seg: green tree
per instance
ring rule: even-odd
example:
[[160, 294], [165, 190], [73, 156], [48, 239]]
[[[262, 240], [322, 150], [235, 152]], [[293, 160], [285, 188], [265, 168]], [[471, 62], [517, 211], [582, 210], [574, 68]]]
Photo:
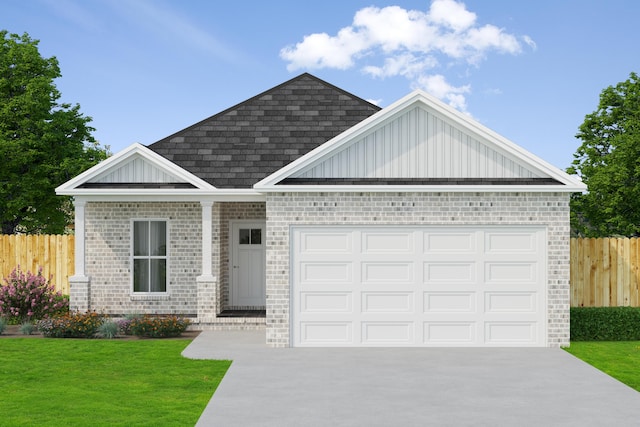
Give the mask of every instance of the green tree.
[[601, 93], [597, 110], [586, 116], [576, 137], [583, 141], [574, 156], [574, 160], [567, 172], [579, 175], [588, 188], [587, 194], [574, 195], [571, 202], [572, 227], [578, 234], [589, 237], [602, 237], [619, 235], [632, 237], [640, 235], [640, 81], [637, 73], [631, 73], [628, 80], [606, 88]]
[[89, 126], [91, 118], [80, 114], [80, 106], [57, 102], [61, 96], [53, 81], [62, 75], [56, 57], [45, 58], [40, 55], [38, 48], [39, 41], [31, 39], [28, 34], [19, 35], [0, 30], [0, 162], [0, 233], [11, 234], [18, 232], [35, 233], [63, 233], [72, 216], [71, 202], [69, 198], [55, 196], [54, 188], [107, 157], [109, 149], [100, 147], [91, 134], [95, 129]]

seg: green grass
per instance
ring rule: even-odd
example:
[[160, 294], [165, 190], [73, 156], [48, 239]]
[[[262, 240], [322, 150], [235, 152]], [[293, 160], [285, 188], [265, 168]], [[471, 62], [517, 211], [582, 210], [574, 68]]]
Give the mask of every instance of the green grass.
[[617, 341], [613, 342], [605, 341], [594, 341], [590, 342], [571, 342], [570, 347], [565, 349], [568, 352], [638, 391], [640, 391], [640, 354], [640, 341]]
[[130, 341], [102, 340], [14, 338], [0, 340], [0, 426], [191, 426], [195, 424], [230, 365], [231, 361], [190, 360], [182, 357], [181, 352], [189, 344], [190, 340], [136, 340]]

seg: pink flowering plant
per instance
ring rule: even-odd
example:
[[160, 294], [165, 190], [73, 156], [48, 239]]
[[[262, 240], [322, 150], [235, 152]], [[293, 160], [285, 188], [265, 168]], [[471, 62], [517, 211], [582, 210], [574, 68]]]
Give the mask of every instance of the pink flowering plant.
[[42, 274], [42, 269], [35, 275], [30, 272], [24, 273], [17, 266], [8, 277], [4, 278], [4, 285], [0, 286], [0, 317], [6, 318], [10, 323], [17, 324], [33, 321], [57, 315], [68, 311], [69, 303], [67, 298], [60, 292], [56, 292], [55, 288]]

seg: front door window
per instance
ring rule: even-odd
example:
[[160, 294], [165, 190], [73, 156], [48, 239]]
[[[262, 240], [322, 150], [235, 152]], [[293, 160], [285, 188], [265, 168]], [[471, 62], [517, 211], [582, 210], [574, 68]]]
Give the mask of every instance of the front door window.
[[262, 228], [240, 228], [239, 231], [239, 237], [238, 235], [240, 245], [262, 245]]

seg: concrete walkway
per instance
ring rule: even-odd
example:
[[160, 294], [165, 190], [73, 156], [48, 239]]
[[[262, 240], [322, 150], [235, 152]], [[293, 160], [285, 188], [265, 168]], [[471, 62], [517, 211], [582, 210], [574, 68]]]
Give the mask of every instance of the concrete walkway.
[[455, 349], [431, 348], [427, 349], [377, 348], [345, 349], [274, 349], [264, 346], [264, 331], [204, 331], [182, 352], [185, 357], [200, 359], [232, 359], [233, 363], [197, 424], [202, 427], [217, 426], [480, 426], [626, 426], [640, 425], [640, 394], [560, 349], [533, 348]]

